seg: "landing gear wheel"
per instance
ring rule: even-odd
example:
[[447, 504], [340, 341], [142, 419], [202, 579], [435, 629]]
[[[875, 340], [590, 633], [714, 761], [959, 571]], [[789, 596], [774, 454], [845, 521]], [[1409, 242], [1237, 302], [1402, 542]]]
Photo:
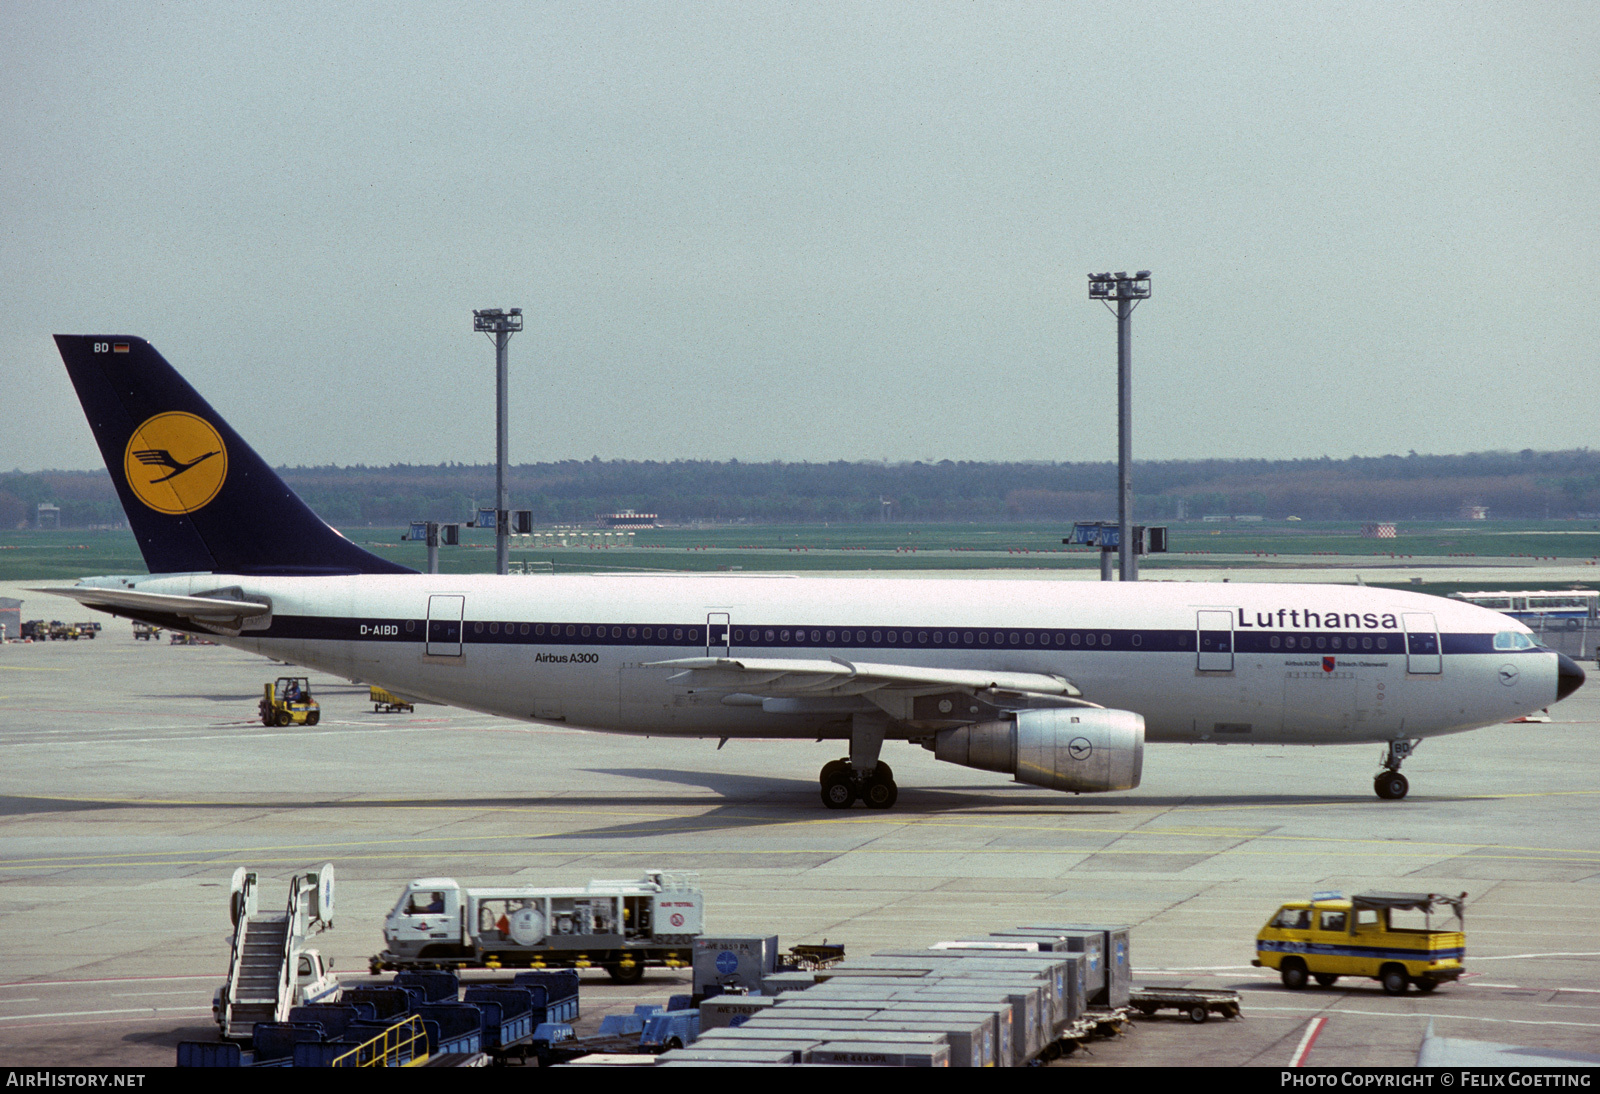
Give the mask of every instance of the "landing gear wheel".
[[893, 777], [893, 773], [888, 764], [880, 762], [874, 772], [864, 781], [860, 796], [867, 807], [875, 809], [889, 809], [896, 803], [898, 796], [898, 788]]
[[620, 964], [610, 964], [605, 967], [609, 978], [614, 982], [627, 984], [636, 983], [643, 979], [645, 968], [641, 962], [635, 962], [627, 966]]
[[835, 772], [830, 774], [825, 772], [821, 784], [821, 797], [824, 805], [832, 809], [849, 809], [857, 797], [857, 786], [851, 775]]
[[1337, 974], [1320, 973], [1314, 975], [1314, 979], [1319, 986], [1326, 988], [1331, 987], [1336, 983], [1339, 978]]
[[1280, 977], [1284, 986], [1292, 990], [1299, 990], [1305, 987], [1308, 979], [1306, 966], [1298, 959], [1291, 959], [1284, 962], [1280, 967]]
[[845, 759], [838, 759], [825, 764], [821, 770], [819, 778], [825, 783], [830, 777], [842, 774], [849, 775], [851, 771], [849, 761]]
[[1402, 799], [1407, 795], [1409, 788], [1409, 781], [1399, 771], [1386, 771], [1381, 773], [1375, 778], [1374, 787], [1377, 796], [1386, 800], [1397, 800]]
[[1396, 996], [1405, 994], [1410, 984], [1409, 978], [1403, 969], [1395, 968], [1385, 969], [1381, 975], [1380, 980], [1385, 993]]

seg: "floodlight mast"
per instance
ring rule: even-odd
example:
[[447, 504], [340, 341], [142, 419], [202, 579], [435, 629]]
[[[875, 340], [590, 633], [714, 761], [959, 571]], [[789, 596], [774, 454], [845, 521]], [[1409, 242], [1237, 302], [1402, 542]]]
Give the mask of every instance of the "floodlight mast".
[[1137, 553], [1132, 534], [1131, 436], [1132, 432], [1131, 396], [1131, 313], [1139, 302], [1150, 297], [1150, 271], [1142, 270], [1130, 277], [1126, 272], [1089, 274], [1089, 299], [1102, 301], [1118, 318], [1118, 492], [1119, 564], [1121, 581], [1137, 581]]
[[496, 349], [497, 466], [496, 471], [496, 574], [509, 574], [509, 529], [507, 476], [508, 468], [508, 347], [510, 334], [523, 330], [522, 308], [514, 308], [507, 311], [496, 308], [474, 310], [474, 331], [493, 335]]

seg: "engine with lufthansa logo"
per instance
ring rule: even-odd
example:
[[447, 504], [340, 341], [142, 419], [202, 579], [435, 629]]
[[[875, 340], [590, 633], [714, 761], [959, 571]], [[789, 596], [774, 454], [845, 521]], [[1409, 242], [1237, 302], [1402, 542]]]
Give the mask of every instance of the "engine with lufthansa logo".
[[1013, 774], [1018, 781], [1065, 792], [1102, 792], [1137, 788], [1141, 778], [1145, 728], [1143, 716], [1129, 711], [1089, 708], [1021, 710], [1005, 720], [988, 721], [939, 731], [923, 743], [939, 760], [990, 771]]

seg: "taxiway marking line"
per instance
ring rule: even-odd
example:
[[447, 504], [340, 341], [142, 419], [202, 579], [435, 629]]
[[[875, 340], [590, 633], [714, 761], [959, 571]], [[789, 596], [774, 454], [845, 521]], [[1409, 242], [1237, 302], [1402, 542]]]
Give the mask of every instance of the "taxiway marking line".
[[1290, 1066], [1298, 1068], [1304, 1066], [1306, 1058], [1327, 1021], [1327, 1016], [1319, 1016], [1308, 1023], [1306, 1031], [1292, 1057]]
[[[894, 825], [904, 828], [946, 828], [1008, 832], [1046, 832], [1073, 835], [1160, 838], [1228, 839], [1282, 843], [1336, 844], [1342, 846], [1374, 845], [1390, 852], [1403, 850], [1457, 853], [1489, 850], [1503, 853], [1484, 857], [1525, 858], [1510, 852], [1527, 853], [1529, 861], [1567, 861], [1555, 856], [1574, 856], [1570, 861], [1581, 866], [1600, 858], [1600, 850], [1401, 839], [1356, 839], [1316, 835], [1291, 835], [1164, 828], [1104, 828], [1079, 825], [1057, 826], [1035, 824], [967, 823], [890, 815], [860, 818], [813, 818], [777, 821], [761, 816], [721, 816], [705, 822], [719, 829], [736, 829], [747, 823], [766, 822], [765, 831], [798, 826], [873, 826]], [[463, 814], [505, 813], [558, 813], [568, 816], [622, 817], [679, 819], [691, 824], [706, 814], [644, 810], [562, 809], [559, 800], [525, 806], [455, 804], [417, 805], [391, 799], [350, 798], [298, 804], [67, 796], [13, 794], [34, 801], [55, 801], [129, 806], [180, 806], [248, 810], [306, 810], [323, 808], [386, 807], [398, 810], [451, 811]], [[1231, 848], [1211, 854], [1233, 853]]]
[[1249, 1014], [1272, 1013], [1299, 1014], [1314, 1013], [1338, 1014], [1362, 1017], [1376, 1017], [1391, 1021], [1401, 1018], [1435, 1019], [1444, 1018], [1454, 1021], [1474, 1021], [1495, 1024], [1561, 1027], [1584, 1029], [1600, 1029], [1600, 1022], [1580, 1022], [1561, 1020], [1543, 1020], [1504, 1018], [1449, 1012], [1413, 1012], [1405, 1014], [1337, 1007], [1327, 1008], [1258, 1006], [1253, 1004]]
[[43, 1013], [12, 1016], [0, 1016], [0, 1022], [10, 1022], [30, 1020], [104, 1016], [124, 1014], [134, 1014], [150, 1016], [191, 1012], [209, 1012], [210, 1006], [171, 1007], [167, 1008], [143, 1007]]
[[[731, 847], [652, 851], [661, 858], [739, 856], [756, 854], [771, 858], [796, 855], [835, 858], [846, 855], [908, 856], [954, 858], [980, 856], [1038, 856], [1037, 848], [985, 848], [871, 847], [851, 846], [774, 849], [769, 847]], [[260, 857], [263, 849], [223, 850], [204, 852], [208, 857], [86, 860], [68, 859], [0, 860], [0, 871], [7, 871], [216, 866], [247, 851], [258, 864], [302, 864], [307, 853], [317, 858], [331, 857], [333, 848], [353, 845], [308, 845], [295, 857]], [[525, 846], [475, 849], [460, 847], [461, 836], [384, 842], [406, 845], [451, 843], [459, 857], [501, 857], [511, 854], [547, 858], [597, 858], [640, 855], [639, 849], [597, 849], [580, 846], [545, 849]], [[1207, 859], [1229, 855], [1272, 859], [1299, 858], [1361, 858], [1364, 853], [1312, 852], [1254, 852], [1231, 850], [1204, 855]], [[1107, 854], [1130, 856], [1170, 856], [1176, 852], [1161, 849], [1110, 851], [1097, 848], [1051, 849], [1051, 856], [1091, 858]], [[342, 861], [379, 862], [414, 857], [415, 851], [396, 850], [379, 853], [338, 853]], [[1482, 861], [1545, 862], [1572, 864], [1575, 860], [1511, 855], [1503, 856], [1481, 856]], [[507, 840], [560, 840], [565, 834], [490, 837]], [[1387, 853], [1389, 861], [1406, 857], [1430, 862], [1438, 856], [1426, 855], [1405, 856]], [[170, 853], [193, 855], [193, 850]], [[580, 833], [573, 840], [587, 839]]]
[[216, 981], [215, 975], [186, 974], [184, 975], [120, 977], [50, 980], [30, 980], [7, 982], [0, 982], [0, 988], [17, 987], [68, 986], [159, 982], [191, 980]]

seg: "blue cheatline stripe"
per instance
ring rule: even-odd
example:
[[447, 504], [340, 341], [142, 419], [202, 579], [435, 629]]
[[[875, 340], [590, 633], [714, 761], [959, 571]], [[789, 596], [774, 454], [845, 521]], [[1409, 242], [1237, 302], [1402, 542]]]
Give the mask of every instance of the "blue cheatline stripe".
[[1387, 947], [1369, 947], [1350, 945], [1343, 946], [1319, 943], [1304, 943], [1285, 941], [1258, 941], [1257, 950], [1289, 954], [1356, 958], [1440, 961], [1454, 959], [1459, 961], [1465, 958], [1465, 947], [1439, 949], [1403, 949]]
[[[742, 652], [798, 648], [1039, 651], [1084, 653], [1107, 652], [1196, 652], [1196, 631], [1186, 629], [1036, 628], [787, 625], [777, 624], [734, 625], [730, 643]], [[460, 625], [459, 639], [470, 645], [705, 647], [706, 623], [511, 622], [470, 618]], [[1364, 658], [1404, 656], [1404, 639], [1400, 634], [1280, 633], [1234, 634], [1235, 652], [1346, 659], [1358, 665]], [[278, 615], [267, 631], [249, 632], [252, 637], [410, 642], [424, 641], [429, 624], [425, 619]], [[1442, 637], [1446, 654], [1493, 654], [1510, 657], [1547, 650], [1494, 651], [1490, 634], [1450, 634]], [[456, 621], [434, 621], [432, 641], [457, 641]], [[711, 627], [713, 648], [729, 642], [722, 624]]]

